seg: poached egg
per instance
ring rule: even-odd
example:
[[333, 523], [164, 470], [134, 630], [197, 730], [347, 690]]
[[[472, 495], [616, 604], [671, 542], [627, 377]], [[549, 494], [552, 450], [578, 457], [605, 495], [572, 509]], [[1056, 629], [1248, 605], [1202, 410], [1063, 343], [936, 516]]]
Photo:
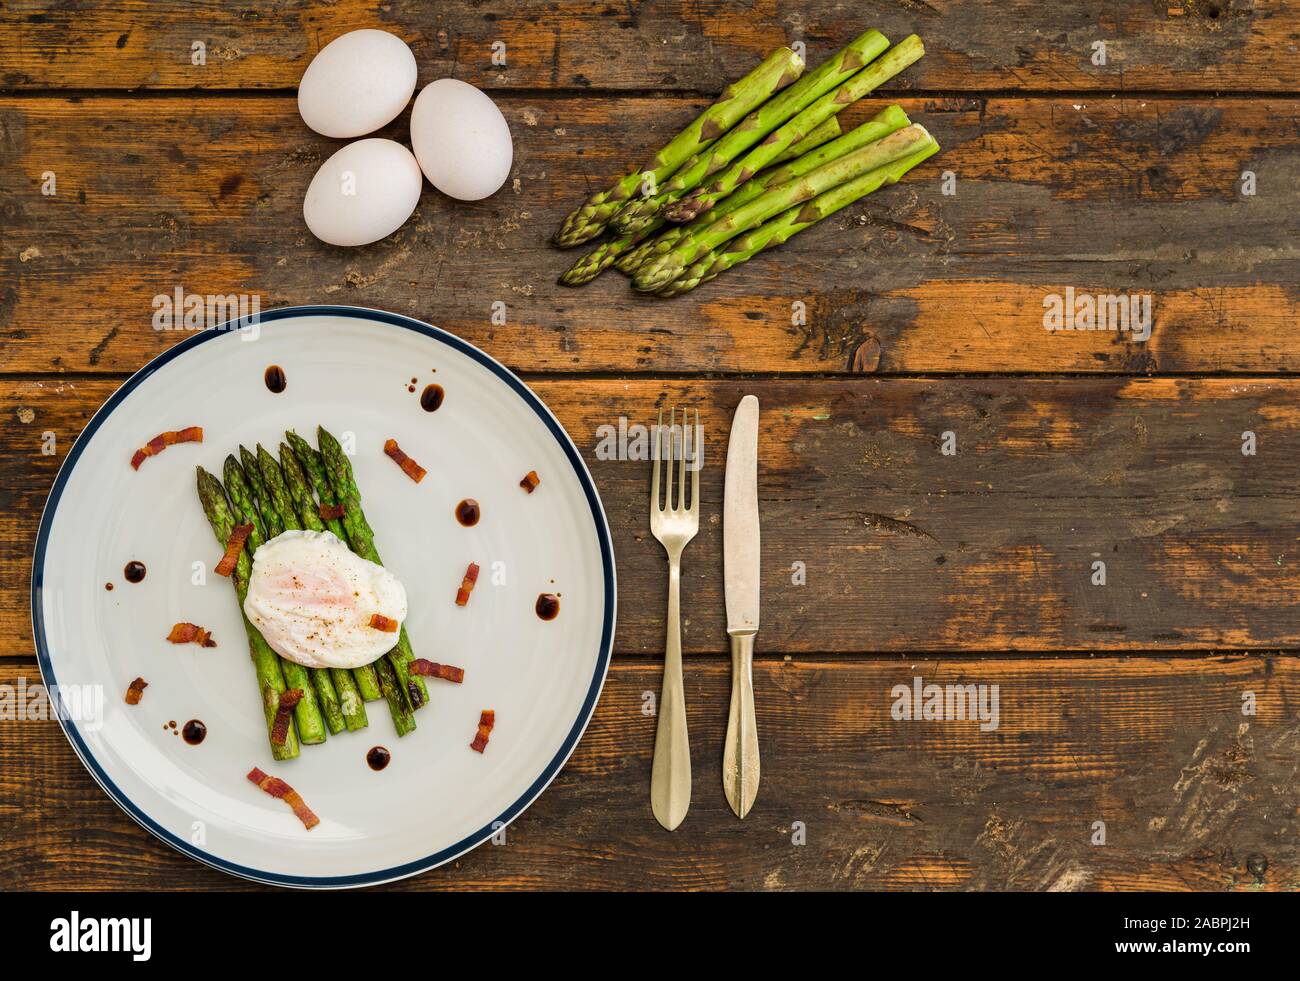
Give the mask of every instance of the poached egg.
[[370, 627], [371, 615], [379, 614], [400, 624], [407, 617], [407, 593], [401, 582], [382, 566], [358, 556], [331, 532], [288, 530], [257, 548], [243, 611], [275, 652], [305, 667], [355, 668], [372, 662], [396, 646], [398, 634]]

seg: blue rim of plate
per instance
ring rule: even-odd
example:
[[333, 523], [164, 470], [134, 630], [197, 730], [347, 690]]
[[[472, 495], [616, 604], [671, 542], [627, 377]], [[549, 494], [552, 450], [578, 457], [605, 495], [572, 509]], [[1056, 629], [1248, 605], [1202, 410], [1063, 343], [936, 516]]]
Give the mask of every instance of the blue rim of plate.
[[122, 792], [100, 766], [70, 719], [55, 713], [71, 746], [105, 792], [140, 825], [180, 852], [208, 866], [260, 883], [303, 888], [341, 888], [379, 884], [407, 877], [438, 867], [478, 846], [527, 809], [563, 768], [589, 723], [606, 677], [612, 650], [616, 608], [616, 583], [613, 551], [605, 514], [591, 475], [571, 439], [547, 407], [513, 372], [478, 348], [444, 330], [403, 315], [358, 307], [326, 305], [310, 305], [280, 308], [202, 330], [155, 357], [121, 385], [88, 422], [60, 468], [46, 502], [39, 527], [34, 554], [31, 593], [31, 611], [34, 642], [43, 682], [48, 690], [57, 683], [49, 655], [41, 607], [44, 562], [49, 535], [61, 494], [82, 452], [105, 419], [139, 385], [178, 356], [214, 338], [229, 334], [256, 321], [260, 324], [309, 316], [335, 316], [377, 322], [409, 330], [451, 347], [488, 369], [508, 386], [536, 413], [563, 449], [581, 485], [590, 508], [600, 547], [605, 595], [600, 649], [595, 672], [578, 717], [556, 754], [529, 788], [495, 820], [459, 841], [423, 859], [372, 872], [341, 876], [307, 877], [267, 872], [231, 862], [203, 851], [161, 827]]

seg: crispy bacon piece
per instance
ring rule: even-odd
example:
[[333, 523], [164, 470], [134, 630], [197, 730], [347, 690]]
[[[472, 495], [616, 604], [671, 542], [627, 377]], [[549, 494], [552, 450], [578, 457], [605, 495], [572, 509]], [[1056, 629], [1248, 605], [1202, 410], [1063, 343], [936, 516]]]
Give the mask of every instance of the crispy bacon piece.
[[137, 471], [145, 459], [160, 454], [166, 447], [183, 442], [203, 442], [203, 427], [193, 426], [176, 431], [170, 431], [164, 432], [153, 438], [143, 447], [134, 453], [131, 460], [131, 466]]
[[420, 482], [428, 472], [402, 451], [394, 439], [387, 439], [384, 445], [384, 452], [399, 465], [404, 472], [416, 483]]
[[345, 513], [345, 505], [342, 503], [329, 504], [321, 503], [319, 506], [319, 515], [322, 520], [332, 520], [341, 518]]
[[520, 480], [520, 485], [526, 492], [531, 494], [540, 483], [540, 479], [535, 470], [529, 472]]
[[171, 643], [178, 644], [193, 642], [203, 647], [217, 647], [216, 642], [212, 640], [210, 631], [188, 622], [175, 623], [166, 639]]
[[456, 605], [463, 606], [467, 604], [470, 594], [474, 587], [479, 573], [479, 566], [475, 563], [470, 563], [456, 597]]
[[483, 753], [495, 723], [495, 710], [482, 710], [476, 735], [470, 747], [479, 753]]
[[385, 632], [397, 632], [399, 625], [397, 620], [387, 617], [381, 614], [376, 613], [371, 616], [369, 623], [369, 627]]
[[423, 658], [417, 658], [410, 662], [408, 669], [409, 674], [437, 678], [458, 684], [464, 681], [464, 669], [450, 665], [446, 665], [430, 661]]
[[303, 696], [303, 690], [295, 688], [286, 691], [280, 694], [277, 712], [273, 722], [270, 738], [271, 742], [276, 745], [284, 745], [288, 737], [289, 727], [293, 711]]
[[252, 523], [235, 526], [228, 541], [225, 553], [214, 570], [218, 575], [229, 576], [235, 569], [247, 539], [253, 530]]
[[143, 691], [148, 685], [142, 678], [138, 677], [129, 684], [125, 697], [126, 704], [133, 705], [139, 704]]
[[319, 819], [305, 803], [300, 795], [282, 779], [269, 776], [255, 766], [247, 775], [247, 779], [259, 786], [266, 793], [287, 803], [308, 831], [319, 823]]

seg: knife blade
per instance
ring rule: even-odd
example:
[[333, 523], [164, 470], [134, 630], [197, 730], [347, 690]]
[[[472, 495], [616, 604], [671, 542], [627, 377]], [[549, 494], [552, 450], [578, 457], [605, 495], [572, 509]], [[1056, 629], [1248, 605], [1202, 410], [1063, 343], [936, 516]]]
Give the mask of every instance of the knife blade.
[[760, 533], [757, 492], [757, 451], [758, 399], [749, 394], [742, 399], [735, 412], [729, 439], [724, 488], [724, 551], [725, 597], [728, 634], [757, 632], [759, 624], [759, 573]]
[[760, 589], [760, 527], [757, 488], [757, 448], [759, 405], [756, 396], [748, 395], [741, 400], [734, 415], [729, 440], [724, 485], [724, 584], [728, 631], [732, 655], [732, 692], [723, 762], [724, 794], [737, 816], [744, 818], [756, 799], [760, 770], [752, 678], [752, 662], [755, 638], [759, 625]]

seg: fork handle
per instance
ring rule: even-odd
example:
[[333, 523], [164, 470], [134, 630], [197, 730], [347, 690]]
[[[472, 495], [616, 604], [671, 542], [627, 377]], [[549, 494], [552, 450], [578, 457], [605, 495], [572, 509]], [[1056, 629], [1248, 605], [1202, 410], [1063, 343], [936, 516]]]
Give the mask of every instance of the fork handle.
[[723, 762], [723, 782], [726, 799], [736, 814], [743, 820], [755, 801], [759, 782], [760, 769], [752, 674], [752, 666], [755, 641], [754, 633], [731, 635], [732, 671], [731, 699]]
[[654, 816], [666, 830], [675, 830], [684, 819], [689, 808], [691, 792], [691, 765], [683, 682], [680, 630], [680, 558], [670, 558], [667, 624], [663, 684], [658, 709], [657, 729], [651, 780], [651, 799]]

